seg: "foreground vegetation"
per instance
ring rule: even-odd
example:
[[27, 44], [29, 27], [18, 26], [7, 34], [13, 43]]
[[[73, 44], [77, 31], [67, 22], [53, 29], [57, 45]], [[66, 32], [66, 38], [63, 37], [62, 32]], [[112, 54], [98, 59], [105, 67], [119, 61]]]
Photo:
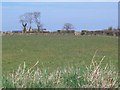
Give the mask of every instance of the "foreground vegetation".
[[[85, 36], [63, 35], [16, 35], [8, 36], [10, 35], [6, 36], [3, 36], [2, 45], [2, 68], [4, 79], [3, 78], [3, 83], [4, 87], [57, 87], [116, 87], [117, 85], [117, 74], [116, 74], [118, 70], [118, 38], [116, 37], [104, 36]], [[93, 58], [93, 55], [97, 49], [97, 53], [94, 58], [94, 64], [92, 59], [92, 64], [91, 62], [91, 58]], [[39, 63], [34, 68], [30, 68], [38, 61]], [[23, 66], [18, 66], [24, 62], [25, 62]], [[101, 64], [101, 60], [103, 60], [102, 62]], [[94, 76], [94, 80], [93, 78], [92, 76]], [[87, 66], [88, 68], [85, 67]], [[115, 68], [110, 68], [113, 67]]]
[[90, 66], [85, 67], [83, 72], [79, 66], [79, 68], [73, 67], [67, 67], [63, 69], [58, 69], [51, 72], [49, 72], [45, 69], [46, 70], [42, 70], [38, 67], [35, 68], [35, 67], [38, 63], [38, 62], [33, 66], [27, 69], [26, 66], [25, 61], [23, 66], [20, 65], [17, 70], [11, 73], [7, 76], [4, 76], [3, 81], [3, 87], [6, 88], [118, 88], [118, 74], [113, 66], [112, 67], [108, 64], [103, 68], [101, 68], [101, 64], [105, 57], [105, 56], [103, 57], [99, 63], [98, 64], [95, 60], [94, 62], [95, 55], [94, 55], [91, 62]]

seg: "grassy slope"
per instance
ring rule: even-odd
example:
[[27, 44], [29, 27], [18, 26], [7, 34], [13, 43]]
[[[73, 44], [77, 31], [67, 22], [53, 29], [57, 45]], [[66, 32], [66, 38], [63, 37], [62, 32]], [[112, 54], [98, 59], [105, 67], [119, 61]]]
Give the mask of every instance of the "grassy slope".
[[59, 36], [54, 35], [52, 36], [33, 35], [27, 36], [21, 35], [23, 36], [3, 36], [3, 41], [2, 45], [3, 45], [2, 49], [3, 53], [2, 63], [3, 65], [3, 73], [5, 73], [9, 71], [11, 71], [17, 67], [18, 67], [19, 64], [23, 64], [23, 61], [25, 61], [27, 65], [28, 66], [32, 66], [36, 63], [35, 62], [39, 60], [40, 62], [39, 64], [40, 68], [48, 68], [51, 70], [55, 69], [55, 68], [59, 67], [74, 66], [72, 65], [78, 66], [82, 66], [90, 63], [93, 56], [96, 50], [98, 50], [98, 52], [96, 56], [96, 60], [100, 61], [102, 57], [105, 56], [106, 56], [104, 62], [111, 62], [112, 64], [117, 65], [118, 59], [118, 49], [117, 44], [118, 46], [117, 38], [115, 37], [97, 36], [75, 36], [71, 35]]

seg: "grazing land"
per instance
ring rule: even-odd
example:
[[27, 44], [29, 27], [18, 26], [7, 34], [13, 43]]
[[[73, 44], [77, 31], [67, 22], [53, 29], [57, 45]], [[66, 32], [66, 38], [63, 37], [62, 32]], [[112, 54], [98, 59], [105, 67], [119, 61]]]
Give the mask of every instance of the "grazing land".
[[97, 53], [95, 57], [95, 60], [99, 62], [104, 55], [105, 57], [105, 58], [102, 64], [103, 66], [107, 63], [111, 63], [113, 65], [117, 68], [118, 62], [118, 39], [117, 37], [103, 36], [84, 36], [64, 35], [15, 35], [9, 36], [11, 35], [7, 35], [2, 37], [2, 65], [3, 73], [7, 74], [5, 73], [11, 72], [16, 69], [17, 69], [20, 64], [23, 64], [24, 60], [25, 61], [27, 66], [30, 67], [34, 65], [38, 60], [39, 62], [38, 66], [42, 69], [47, 69], [51, 71], [52, 69], [52, 71], [58, 68], [71, 67], [71, 66], [80, 67], [82, 68], [83, 67], [90, 64], [91, 62], [91, 60], [96, 50], [97, 50]]

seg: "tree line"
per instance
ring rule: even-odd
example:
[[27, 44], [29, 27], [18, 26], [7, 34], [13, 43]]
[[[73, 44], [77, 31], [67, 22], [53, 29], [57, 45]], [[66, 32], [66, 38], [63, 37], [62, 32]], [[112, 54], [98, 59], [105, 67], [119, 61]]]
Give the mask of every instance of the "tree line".
[[[27, 32], [27, 29], [29, 33], [30, 32], [32, 31], [32, 23], [36, 24], [37, 28], [37, 32], [39, 32], [43, 31], [43, 25], [41, 21], [41, 13], [39, 12], [30, 12], [26, 13], [20, 16], [20, 23], [22, 24], [23, 30], [22, 29], [23, 33]], [[63, 27], [63, 29], [67, 32], [68, 32], [74, 28], [74, 26], [70, 23], [65, 23]], [[59, 29], [58, 32], [60, 31]], [[28, 26], [28, 30], [27, 28]]]
[[[39, 12], [29, 12], [27, 13], [26, 13], [20, 16], [20, 23], [22, 24], [23, 30], [22, 31], [23, 33], [35, 31], [36, 33], [36, 31], [39, 32], [44, 32], [42, 31], [47, 29], [43, 29], [43, 25], [41, 21], [41, 13]], [[65, 23], [62, 29], [63, 30], [57, 30], [58, 33], [62, 33], [60, 32], [65, 33], [73, 33], [76, 31], [72, 29], [74, 29], [74, 26], [70, 23]], [[89, 31], [85, 30], [81, 31], [81, 34], [85, 34], [86, 33], [91, 34], [95, 33], [96, 34], [97, 33], [101, 33], [105, 32], [109, 33], [107, 32], [111, 33], [114, 32], [112, 33], [116, 32], [116, 31], [113, 30], [117, 30], [120, 30], [119, 28], [117, 29], [112, 28], [114, 27], [108, 27], [106, 32], [106, 30], [101, 31], [97, 30], [99, 31]], [[32, 24], [34, 23], [36, 25], [37, 29], [35, 30], [32, 29]], [[119, 31], [118, 31], [117, 32], [118, 33], [119, 32], [120, 33]]]

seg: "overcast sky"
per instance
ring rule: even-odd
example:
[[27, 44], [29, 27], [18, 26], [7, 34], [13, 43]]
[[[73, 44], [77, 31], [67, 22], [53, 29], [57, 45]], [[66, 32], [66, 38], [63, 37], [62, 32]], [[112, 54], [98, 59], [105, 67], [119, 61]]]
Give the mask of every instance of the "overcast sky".
[[[64, 23], [72, 23], [77, 31], [79, 31], [85, 29], [95, 30], [96, 29], [104, 29], [110, 27], [108, 26], [117, 27], [118, 25], [118, 3], [116, 2], [78, 2], [71, 3], [69, 2], [34, 2], [36, 3], [30, 2], [3, 2], [2, 5], [2, 30], [6, 31], [11, 30], [9, 31], [16, 30], [22, 30], [22, 27], [20, 23], [19, 22], [19, 16], [27, 12], [32, 12], [37, 11], [41, 12], [41, 20], [44, 25], [44, 29], [45, 28], [51, 31], [59, 29], [62, 29]], [[33, 26], [34, 28], [36, 27], [34, 26]]]

